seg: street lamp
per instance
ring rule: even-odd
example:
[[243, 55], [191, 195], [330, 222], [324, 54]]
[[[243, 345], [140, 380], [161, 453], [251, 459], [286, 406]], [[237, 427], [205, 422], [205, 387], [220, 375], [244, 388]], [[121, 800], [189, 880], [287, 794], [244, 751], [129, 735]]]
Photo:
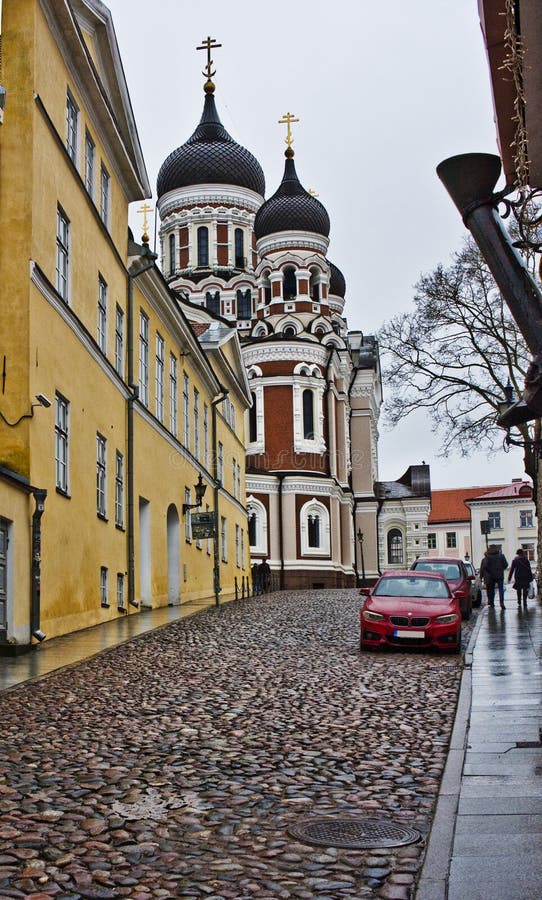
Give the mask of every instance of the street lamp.
[[507, 431], [504, 439], [505, 451], [510, 445], [525, 448], [542, 457], [542, 439], [528, 439], [524, 440], [518, 437], [512, 437], [510, 430], [514, 427], [531, 422], [537, 417], [523, 399], [515, 402], [512, 384], [508, 381], [504, 389], [505, 399], [497, 403], [497, 425]]
[[363, 547], [364, 535], [360, 528], [357, 532], [357, 538], [359, 543], [360, 549], [360, 557], [362, 572], [362, 582], [361, 586], [364, 587], [365, 585], [365, 573], [364, 554]]
[[195, 493], [196, 497], [196, 503], [194, 504], [184, 503], [182, 507], [183, 517], [189, 509], [200, 508], [202, 504], [203, 498], [205, 494], [207, 486], [203, 483], [202, 474], [200, 473], [198, 477], [198, 482], [194, 486]]

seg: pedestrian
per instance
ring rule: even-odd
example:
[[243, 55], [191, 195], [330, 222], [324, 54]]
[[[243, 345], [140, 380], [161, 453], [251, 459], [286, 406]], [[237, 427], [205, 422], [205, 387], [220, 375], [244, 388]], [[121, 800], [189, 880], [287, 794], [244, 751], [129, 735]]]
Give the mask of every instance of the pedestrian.
[[251, 569], [252, 579], [253, 595], [259, 595], [261, 592], [259, 565], [256, 563], [254, 563]]
[[504, 599], [504, 572], [508, 567], [508, 563], [499, 546], [495, 544], [491, 544], [488, 548], [485, 553], [480, 566], [480, 575], [485, 584], [487, 593], [489, 607], [494, 607], [495, 589], [497, 586], [499, 597], [501, 610], [505, 608]]
[[508, 579], [509, 584], [514, 576], [514, 588], [517, 594], [517, 601], [519, 607], [523, 601], [523, 606], [527, 606], [527, 599], [529, 586], [533, 580], [533, 575], [529, 561], [523, 549], [519, 548], [517, 551], [510, 568]]
[[261, 591], [267, 592], [270, 589], [271, 573], [270, 567], [266, 559], [263, 559], [260, 564], [259, 567], [260, 585]]

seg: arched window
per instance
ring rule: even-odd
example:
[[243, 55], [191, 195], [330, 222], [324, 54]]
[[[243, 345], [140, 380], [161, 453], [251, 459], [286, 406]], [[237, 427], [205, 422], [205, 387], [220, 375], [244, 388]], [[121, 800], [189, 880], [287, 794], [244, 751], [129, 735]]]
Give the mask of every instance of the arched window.
[[301, 551], [303, 555], [326, 555], [330, 553], [330, 520], [329, 511], [326, 506], [313, 497], [300, 509], [300, 523]]
[[251, 391], [252, 405], [249, 410], [249, 442], [253, 443], [257, 441], [257, 398], [255, 393]]
[[312, 513], [308, 515], [308, 546], [311, 548], [316, 548], [320, 547], [320, 516], [316, 513]]
[[293, 267], [289, 267], [284, 270], [283, 277], [283, 299], [294, 299], [297, 295], [297, 284], [295, 270]]
[[209, 240], [208, 227], [202, 226], [197, 229], [197, 263], [198, 267], [209, 267]]
[[302, 396], [303, 418], [303, 437], [307, 440], [313, 440], [315, 435], [314, 434], [314, 396], [313, 391], [309, 389], [304, 389]]
[[244, 234], [242, 228], [236, 228], [234, 232], [235, 260], [235, 268], [245, 269], [246, 264], [244, 249]]
[[206, 299], [205, 304], [207, 309], [212, 313], [216, 315], [220, 315], [220, 291], [210, 292], [209, 290], [206, 294]]
[[241, 290], [237, 290], [237, 318], [246, 320], [251, 318], [252, 314], [252, 298], [250, 289], [246, 289], [245, 291]]
[[257, 518], [255, 510], [251, 510], [248, 515], [248, 528], [249, 544], [252, 548], [257, 544]]
[[389, 530], [387, 537], [388, 553], [388, 563], [394, 565], [403, 564], [403, 539], [401, 531], [396, 528]]
[[176, 267], [175, 252], [175, 235], [173, 232], [169, 237], [169, 269], [170, 275], [174, 275]]
[[261, 553], [267, 555], [268, 551], [267, 542], [267, 514], [265, 506], [258, 500], [251, 496], [247, 498], [247, 507], [248, 529], [250, 549], [254, 553]]
[[263, 286], [264, 300], [265, 304], [270, 304], [272, 297], [271, 286], [268, 272], [263, 274], [262, 281]]
[[283, 330], [283, 337], [286, 338], [292, 338], [296, 336], [296, 330], [294, 326], [292, 325], [287, 325]]
[[310, 270], [310, 295], [312, 300], [316, 302], [320, 301], [320, 290], [319, 273], [319, 269], [314, 268]]

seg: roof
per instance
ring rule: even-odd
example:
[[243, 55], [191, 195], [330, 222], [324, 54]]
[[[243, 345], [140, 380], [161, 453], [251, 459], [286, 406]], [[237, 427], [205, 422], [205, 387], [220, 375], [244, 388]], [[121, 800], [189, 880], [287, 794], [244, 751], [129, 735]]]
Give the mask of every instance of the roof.
[[429, 525], [433, 524], [466, 521], [470, 521], [470, 513], [464, 502], [471, 499], [478, 498], [488, 492], [498, 490], [500, 486], [475, 486], [471, 487], [431, 491], [431, 511], [428, 521]]
[[517, 479], [508, 485], [496, 488], [485, 493], [480, 497], [472, 498], [472, 502], [484, 500], [514, 499], [523, 497], [530, 500], [533, 494], [532, 485], [530, 482]]
[[275, 194], [262, 205], [255, 216], [254, 231], [257, 238], [284, 231], [299, 231], [313, 233], [328, 237], [330, 230], [330, 222], [328, 214], [323, 205], [303, 187], [299, 181], [294, 164], [293, 158], [287, 156], [283, 179]]

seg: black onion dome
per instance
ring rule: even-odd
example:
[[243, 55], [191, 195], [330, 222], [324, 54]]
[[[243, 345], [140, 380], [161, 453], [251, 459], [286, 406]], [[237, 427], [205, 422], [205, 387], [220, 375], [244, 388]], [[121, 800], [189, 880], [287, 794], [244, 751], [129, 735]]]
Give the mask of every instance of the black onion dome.
[[174, 189], [192, 185], [212, 183], [236, 185], [250, 189], [264, 197], [265, 191], [265, 181], [262, 168], [254, 156], [246, 149], [233, 140], [220, 121], [216, 108], [213, 93], [207, 93], [200, 123], [188, 141], [170, 154], [161, 166], [157, 180], [157, 192], [158, 198]]
[[329, 293], [344, 299], [346, 291], [346, 284], [344, 276], [337, 266], [328, 260], [330, 267], [330, 278]]
[[330, 223], [328, 214], [323, 205], [313, 196], [303, 188], [298, 179], [293, 159], [287, 156], [283, 179], [276, 193], [262, 205], [256, 214], [254, 228], [256, 239], [278, 232], [294, 230], [314, 233], [328, 237], [330, 229]]

